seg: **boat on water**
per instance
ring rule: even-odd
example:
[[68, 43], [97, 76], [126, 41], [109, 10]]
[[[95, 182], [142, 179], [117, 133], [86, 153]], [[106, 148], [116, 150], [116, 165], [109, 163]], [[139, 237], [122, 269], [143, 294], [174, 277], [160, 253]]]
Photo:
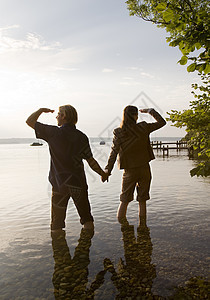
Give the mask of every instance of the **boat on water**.
[[29, 146], [42, 146], [43, 144], [39, 142], [34, 142]]

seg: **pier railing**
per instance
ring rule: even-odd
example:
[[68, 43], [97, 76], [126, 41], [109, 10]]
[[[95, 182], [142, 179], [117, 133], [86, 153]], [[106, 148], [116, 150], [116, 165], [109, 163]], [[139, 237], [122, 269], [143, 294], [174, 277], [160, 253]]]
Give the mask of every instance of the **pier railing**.
[[168, 158], [169, 154], [170, 149], [171, 150], [176, 150], [178, 154], [180, 150], [187, 150], [188, 152], [188, 156], [191, 157], [193, 156], [193, 148], [188, 146], [187, 141], [182, 141], [168, 142], [156, 141], [152, 141], [151, 144], [152, 148], [157, 150], [157, 152], [160, 151], [162, 152], [164, 158], [166, 155]]

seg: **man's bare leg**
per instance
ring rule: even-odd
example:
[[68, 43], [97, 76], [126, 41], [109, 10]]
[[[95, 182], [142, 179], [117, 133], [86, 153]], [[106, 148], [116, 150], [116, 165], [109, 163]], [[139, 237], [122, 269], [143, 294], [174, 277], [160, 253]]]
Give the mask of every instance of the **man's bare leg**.
[[145, 217], [146, 219], [146, 200], [141, 201], [143, 200], [141, 200], [139, 203], [139, 216], [141, 217]]
[[83, 226], [84, 229], [93, 230], [94, 229], [94, 225], [93, 221], [90, 221], [86, 222]]
[[128, 203], [120, 202], [120, 204], [118, 208], [117, 217], [120, 222], [124, 217], [125, 219], [126, 215]]
[[139, 218], [141, 225], [146, 225], [146, 216], [147, 218], [146, 213], [146, 200], [141, 201], [143, 200], [141, 200], [139, 203]]

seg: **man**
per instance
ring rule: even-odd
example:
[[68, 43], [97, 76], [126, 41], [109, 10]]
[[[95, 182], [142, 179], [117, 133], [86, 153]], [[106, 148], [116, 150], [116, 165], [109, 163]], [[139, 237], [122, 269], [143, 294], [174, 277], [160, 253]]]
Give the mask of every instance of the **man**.
[[98, 163], [93, 157], [87, 136], [76, 128], [78, 117], [76, 109], [70, 105], [59, 106], [59, 111], [56, 118], [58, 126], [55, 126], [43, 124], [37, 121], [39, 117], [42, 113], [52, 113], [55, 111], [47, 108], [41, 108], [29, 116], [26, 122], [29, 126], [35, 129], [36, 137], [45, 140], [48, 144], [51, 157], [51, 164], [49, 174], [49, 180], [52, 185], [52, 199], [51, 222], [51, 230], [55, 231], [60, 230], [65, 227], [66, 212], [69, 198], [72, 197], [73, 200], [79, 214], [81, 223], [84, 227], [84, 229], [93, 229], [94, 225], [88, 195], [88, 188], [84, 168], [83, 159], [87, 160], [88, 163], [92, 170], [99, 174], [105, 182], [107, 175], [101, 168]]
[[122, 123], [120, 127], [115, 129], [113, 133], [114, 133], [112, 149], [109, 157], [107, 166], [105, 168], [108, 175], [110, 175], [115, 163], [118, 153], [119, 155], [119, 168], [124, 169], [122, 185], [122, 191], [120, 197], [120, 204], [118, 210], [118, 220], [120, 221], [125, 218], [128, 204], [132, 201], [135, 188], [137, 189], [137, 200], [139, 203], [139, 216], [145, 218], [146, 218], [146, 201], [150, 199], [149, 195], [151, 179], [151, 173], [149, 163], [155, 157], [151, 146], [149, 137], [150, 133], [162, 127], [166, 124], [165, 120], [153, 109], [141, 109], [140, 113], [149, 113], [157, 121], [152, 123], [143, 122], [137, 123], [138, 115], [138, 108], [130, 105], [124, 108]]

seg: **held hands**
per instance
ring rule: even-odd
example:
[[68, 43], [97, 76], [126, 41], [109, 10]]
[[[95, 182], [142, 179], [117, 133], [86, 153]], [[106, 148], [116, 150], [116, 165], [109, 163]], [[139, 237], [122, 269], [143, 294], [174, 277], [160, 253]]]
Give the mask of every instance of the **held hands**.
[[104, 170], [106, 171], [103, 171], [101, 178], [101, 181], [104, 183], [106, 180], [108, 183], [108, 179], [110, 175], [109, 176], [108, 170]]

